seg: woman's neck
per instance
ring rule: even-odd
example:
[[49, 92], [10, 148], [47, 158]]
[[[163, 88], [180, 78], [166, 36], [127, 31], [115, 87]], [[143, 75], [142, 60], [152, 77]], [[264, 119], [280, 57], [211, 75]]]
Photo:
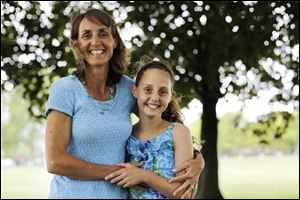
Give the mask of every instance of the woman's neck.
[[108, 77], [108, 67], [102, 67], [100, 68], [92, 66], [88, 66], [86, 72], [84, 79], [89, 89], [102, 93], [106, 92], [105, 91], [106, 84]]

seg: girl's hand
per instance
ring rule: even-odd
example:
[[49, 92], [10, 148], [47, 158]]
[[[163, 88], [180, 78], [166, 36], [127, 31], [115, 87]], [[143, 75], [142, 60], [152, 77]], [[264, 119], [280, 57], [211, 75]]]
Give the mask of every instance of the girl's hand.
[[105, 180], [108, 181], [113, 184], [116, 184], [125, 188], [129, 187], [142, 183], [144, 175], [143, 174], [143, 170], [135, 166], [128, 163], [120, 163], [116, 165], [123, 168], [119, 170], [112, 173], [105, 177]]

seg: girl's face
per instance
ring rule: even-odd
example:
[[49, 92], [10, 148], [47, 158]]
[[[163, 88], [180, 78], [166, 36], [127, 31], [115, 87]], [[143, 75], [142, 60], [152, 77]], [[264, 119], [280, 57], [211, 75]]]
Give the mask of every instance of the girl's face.
[[102, 65], [108, 66], [110, 60], [113, 55], [113, 50], [117, 47], [117, 43], [114, 39], [111, 32], [111, 28], [104, 25], [100, 22], [96, 23], [86, 18], [81, 21], [79, 28], [78, 42], [79, 48], [82, 54], [84, 59], [88, 65], [93, 66], [104, 66]]
[[133, 94], [137, 99], [139, 110], [139, 115], [145, 115], [149, 117], [161, 117], [162, 113], [166, 110], [171, 100], [172, 96], [172, 85], [171, 78], [168, 72], [158, 69], [149, 69], [145, 71], [140, 80], [138, 87], [134, 85], [132, 89]]

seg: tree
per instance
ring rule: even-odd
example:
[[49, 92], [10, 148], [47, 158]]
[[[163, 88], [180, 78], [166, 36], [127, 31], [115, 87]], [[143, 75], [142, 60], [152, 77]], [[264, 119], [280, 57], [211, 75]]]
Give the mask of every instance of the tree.
[[1, 108], [1, 151], [2, 151], [1, 155], [4, 157], [8, 157], [12, 158], [19, 164], [24, 161], [28, 161], [29, 155], [31, 159], [41, 157], [42, 153], [38, 145], [43, 136], [41, 126], [32, 122], [28, 113], [27, 112], [28, 102], [21, 98], [23, 92], [20, 88], [16, 88], [10, 93], [4, 91], [0, 93], [2, 97]]
[[[223, 198], [218, 187], [217, 128], [216, 105], [219, 99], [229, 94], [236, 94], [242, 101], [257, 95], [259, 90], [275, 88], [276, 94], [270, 104], [274, 102], [292, 102], [294, 107], [298, 107], [299, 98], [296, 91], [299, 86], [299, 55], [293, 53], [293, 49], [297, 49], [299, 41], [299, 13], [298, 2], [253, 2], [249, 3], [239, 2], [192, 2], [188, 1], [178, 2], [166, 1], [150, 2], [116, 2], [112, 4], [103, 2], [90, 2], [77, 5], [73, 2], [53, 2], [53, 14], [48, 17], [39, 7], [39, 2], [27, 3], [28, 7], [20, 6], [18, 2], [5, 2], [1, 3], [3, 31], [1, 29], [1, 40], [6, 51], [1, 52], [2, 68], [6, 73], [7, 77], [0, 85], [5, 89], [6, 84], [22, 85], [26, 88], [24, 95], [31, 103], [30, 111], [36, 116], [43, 116], [38, 111], [43, 110], [49, 89], [50, 84], [59, 76], [63, 76], [71, 72], [72, 68], [64, 66], [75, 66], [70, 50], [67, 46], [67, 39], [65, 30], [70, 27], [68, 22], [70, 13], [78, 11], [79, 7], [86, 8], [91, 5], [106, 10], [116, 18], [126, 21], [125, 25], [141, 27], [145, 35], [137, 35], [132, 38], [132, 62], [138, 61], [141, 55], [162, 56], [176, 69], [176, 91], [184, 96], [182, 105], [186, 104], [193, 98], [201, 99], [203, 106], [201, 137], [206, 143], [202, 151], [207, 165], [200, 179], [198, 198]], [[21, 59], [24, 55], [30, 57], [30, 61], [25, 62]], [[133, 65], [128, 68], [132, 71]], [[50, 22], [45, 23], [43, 19]]]
[[[277, 88], [278, 92], [273, 101], [289, 102], [294, 100], [298, 102], [298, 95], [291, 92], [299, 87], [298, 67], [299, 57], [293, 58], [291, 50], [298, 43], [299, 23], [298, 19], [299, 13], [298, 2], [255, 2], [247, 4], [243, 2], [165, 2], [161, 1], [156, 3], [150, 2], [133, 2], [126, 21], [138, 24], [145, 33], [145, 37], [137, 36], [132, 39], [135, 50], [132, 54], [132, 61], [136, 61], [144, 54], [152, 56], [163, 55], [176, 69], [177, 77], [176, 90], [185, 96], [184, 103], [188, 102], [194, 97], [200, 99], [203, 105], [201, 137], [206, 143], [203, 149], [203, 155], [206, 162], [206, 166], [201, 176], [201, 180], [198, 191], [201, 198], [223, 198], [218, 188], [217, 135], [217, 128], [216, 105], [219, 99], [229, 93], [237, 94], [243, 101], [256, 95], [259, 90]], [[264, 60], [275, 66], [274, 60], [284, 65], [284, 73], [280, 73], [272, 65], [267, 68], [262, 65]], [[284, 84], [286, 77], [285, 73], [291, 73], [290, 82], [292, 86], [288, 90]]]

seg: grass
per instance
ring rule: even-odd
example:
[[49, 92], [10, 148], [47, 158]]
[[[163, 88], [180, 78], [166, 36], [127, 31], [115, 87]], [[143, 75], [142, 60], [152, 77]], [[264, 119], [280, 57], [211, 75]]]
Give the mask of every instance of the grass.
[[263, 157], [231, 158], [221, 158], [219, 161], [219, 177], [220, 189], [224, 197], [232, 199], [234, 198], [269, 199], [299, 199], [299, 156], [286, 156], [278, 157], [272, 156], [274, 157]]
[[[220, 189], [225, 199], [226, 198], [263, 198], [261, 199], [267, 198], [271, 199], [280, 198], [288, 198], [299, 199], [299, 156], [285, 156], [281, 157], [252, 157], [240, 158], [236, 157], [232, 158], [219, 158], [219, 179]], [[2, 168], [1, 166], [1, 199], [14, 198], [47, 198], [49, 190], [50, 181], [52, 176], [46, 172], [45, 167], [16, 167]]]
[[45, 167], [31, 167], [17, 167], [1, 168], [1, 199], [15, 198], [28, 199], [35, 199], [48, 198], [50, 179], [51, 181], [52, 175], [48, 174]]

